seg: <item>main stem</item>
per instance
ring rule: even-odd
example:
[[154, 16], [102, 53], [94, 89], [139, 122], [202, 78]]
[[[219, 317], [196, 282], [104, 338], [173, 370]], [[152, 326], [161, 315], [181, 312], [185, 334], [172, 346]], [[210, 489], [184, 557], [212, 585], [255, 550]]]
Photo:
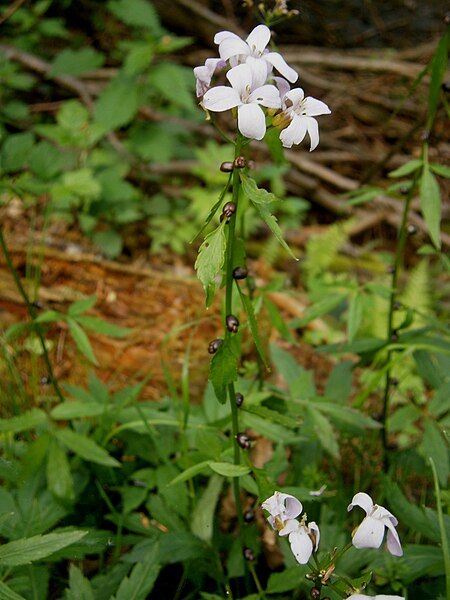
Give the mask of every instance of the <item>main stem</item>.
[[3, 234], [3, 230], [0, 226], [0, 246], [2, 249], [8, 267], [12, 275], [17, 288], [24, 301], [35, 332], [38, 337], [42, 350], [45, 363], [48, 371], [48, 375], [57, 395], [61, 402], [65, 400], [54, 373], [43, 335], [39, 323], [36, 322], [37, 314], [36, 308], [31, 301], [21, 281], [13, 262]]
[[[232, 183], [233, 187], [232, 196], [236, 209], [234, 213], [231, 217], [228, 226], [228, 235], [226, 253], [226, 282], [225, 305], [225, 312], [224, 319], [232, 313], [232, 294], [234, 281], [233, 274], [234, 263], [233, 262], [236, 223], [240, 183], [239, 170], [235, 168], [232, 175]], [[234, 384], [232, 382], [228, 387], [232, 426], [232, 431], [234, 442], [234, 464], [240, 465], [240, 448], [237, 440], [237, 436], [239, 432], [238, 409], [236, 403]], [[233, 487], [235, 502], [239, 525], [240, 532], [242, 531], [244, 523], [240, 498], [240, 491], [238, 478], [233, 478]], [[235, 159], [240, 155], [242, 147], [242, 136], [238, 132], [235, 145]], [[225, 339], [228, 339], [233, 334], [228, 331], [225, 321]]]
[[[407, 224], [410, 206], [416, 187], [417, 175], [413, 181], [405, 199], [400, 226], [398, 233], [397, 244], [391, 280], [391, 290], [388, 315], [388, 331], [387, 335], [388, 343], [392, 342], [392, 338], [394, 331], [394, 316], [399, 274], [402, 267], [407, 235]], [[386, 373], [383, 401], [382, 428], [383, 442], [384, 466], [387, 467], [388, 436], [387, 435], [387, 420], [389, 412], [389, 405], [391, 386], [391, 367], [389, 365]], [[393, 350], [389, 350], [387, 358], [388, 366], [390, 363]]]

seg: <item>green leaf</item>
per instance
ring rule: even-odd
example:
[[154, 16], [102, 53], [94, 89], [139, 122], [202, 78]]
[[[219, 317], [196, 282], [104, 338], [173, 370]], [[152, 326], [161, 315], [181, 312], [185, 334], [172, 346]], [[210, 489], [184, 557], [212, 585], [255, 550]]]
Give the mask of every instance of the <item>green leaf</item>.
[[351, 295], [349, 305], [347, 323], [347, 329], [349, 342], [353, 341], [361, 325], [362, 320], [363, 316], [364, 304], [364, 297], [360, 292], [356, 292]]
[[448, 444], [438, 426], [432, 419], [425, 419], [424, 424], [424, 434], [420, 450], [425, 459], [432, 458], [435, 464], [440, 484], [444, 488], [448, 485], [449, 469], [449, 451]]
[[172, 486], [173, 485], [186, 481], [192, 478], [206, 469], [209, 465], [209, 461], [202, 461], [186, 469], [181, 473], [174, 478], [168, 485]]
[[105, 89], [101, 93], [96, 102], [94, 110], [94, 116], [95, 122], [100, 124], [108, 131], [110, 131], [128, 124], [134, 117], [139, 107], [138, 87], [135, 80], [131, 78], [121, 77], [117, 77], [111, 81]]
[[65, 165], [65, 156], [53, 145], [46, 141], [41, 141], [33, 147], [29, 155], [28, 163], [32, 172], [42, 180], [48, 181], [53, 178], [61, 172]]
[[73, 452], [85, 460], [106, 466], [115, 467], [120, 467], [120, 463], [108, 454], [104, 449], [91, 439], [81, 434], [75, 432], [69, 429], [58, 429], [55, 434], [59, 441]]
[[88, 310], [94, 306], [97, 300], [96, 296], [94, 295], [72, 303], [69, 307], [67, 313], [68, 316], [75, 317], [80, 315]]
[[50, 76], [67, 75], [77, 76], [86, 72], [94, 70], [102, 66], [105, 57], [100, 53], [92, 48], [88, 47], [85, 47], [78, 50], [67, 48], [58, 53], [52, 64], [50, 72]]
[[429, 163], [429, 166], [432, 171], [441, 177], [450, 178], [450, 167], [448, 167], [444, 165], [436, 163]]
[[251, 178], [242, 173], [240, 174], [243, 190], [255, 207], [261, 217], [270, 229], [276, 238], [286, 251], [296, 260], [298, 260], [293, 253], [283, 238], [282, 233], [277, 223], [276, 219], [271, 213], [269, 207], [270, 203], [277, 200], [275, 196], [263, 189], [258, 188], [256, 182]]
[[6, 419], [0, 419], [0, 433], [18, 433], [29, 430], [34, 429], [39, 426], [45, 424], [47, 421], [47, 416], [41, 409], [34, 408], [19, 416]]
[[342, 422], [361, 430], [368, 429], [379, 429], [382, 425], [370, 417], [350, 407], [328, 402], [317, 401], [314, 406], [317, 410], [327, 414], [334, 418], [334, 420]]
[[66, 453], [55, 440], [51, 440], [50, 443], [47, 464], [47, 478], [48, 488], [52, 493], [57, 498], [66, 502], [72, 502], [75, 496], [72, 477], [69, 462]]
[[441, 245], [440, 236], [441, 206], [441, 198], [439, 185], [435, 177], [431, 171], [428, 164], [425, 163], [420, 182], [420, 207], [429, 231], [430, 236], [434, 244], [439, 249]]
[[40, 535], [11, 542], [0, 546], [0, 565], [5, 566], [12, 567], [29, 564], [35, 561], [40, 560], [49, 556], [55, 552], [72, 544], [78, 541], [85, 536], [87, 532], [83, 531], [72, 531], [61, 533], [52, 533], [45, 535]]
[[0, 581], [0, 600], [25, 600], [25, 598], [15, 592], [7, 585], [4, 582]]
[[62, 403], [53, 408], [50, 414], [53, 419], [60, 420], [68, 420], [81, 418], [98, 416], [104, 414], [107, 409], [104, 405], [97, 402], [88, 402], [76, 400], [71, 400]]
[[329, 420], [317, 409], [315, 409], [310, 406], [308, 408], [308, 413], [312, 420], [315, 433], [319, 442], [330, 455], [337, 460], [339, 459], [339, 448], [335, 432]]
[[67, 322], [72, 337], [78, 349], [88, 360], [94, 364], [98, 364], [87, 335], [74, 319], [68, 317]]
[[239, 356], [237, 336], [233, 336], [225, 339], [211, 360], [209, 378], [214, 388], [215, 393], [219, 401], [223, 404], [226, 402], [227, 386], [237, 380], [237, 373]]
[[448, 30], [440, 39], [431, 63], [431, 78], [429, 90], [428, 107], [427, 129], [430, 130], [434, 120], [438, 106], [441, 92], [441, 86], [447, 70], [448, 58], [448, 52], [450, 41], [450, 34]]
[[152, 33], [158, 36], [163, 33], [157, 12], [150, 1], [142, 0], [113, 0], [108, 3], [108, 9], [119, 19], [127, 25], [148, 29]]
[[148, 553], [147, 557], [143, 561], [136, 564], [133, 568], [129, 576], [123, 579], [115, 596], [115, 600], [145, 600], [148, 598], [160, 571], [160, 565], [158, 564], [159, 556], [159, 548], [156, 541]]
[[248, 320], [253, 339], [257, 350], [263, 362], [267, 367], [267, 360], [265, 354], [263, 345], [260, 337], [257, 320], [254, 311], [253, 304], [250, 298], [242, 291], [240, 286], [237, 285], [241, 300], [245, 311], [248, 317]]
[[215, 276], [220, 273], [224, 264], [226, 247], [226, 238], [224, 230], [225, 222], [224, 220], [214, 231], [207, 235], [200, 247], [198, 255], [195, 264], [195, 268], [197, 271], [197, 275], [203, 286], [206, 292], [211, 286], [215, 286]]
[[207, 542], [211, 541], [213, 533], [214, 516], [217, 504], [223, 485], [223, 479], [217, 475], [210, 478], [206, 487], [196, 505], [192, 513], [191, 522], [191, 530], [194, 535]]
[[88, 579], [84, 577], [80, 569], [73, 564], [70, 564], [69, 575], [69, 588], [66, 592], [65, 600], [95, 600], [94, 592]]
[[409, 161], [403, 165], [393, 171], [389, 172], [388, 176], [392, 178], [396, 178], [403, 177], [412, 173], [422, 167], [423, 163], [421, 159], [414, 159]]
[[116, 258], [121, 254], [123, 246], [123, 240], [121, 235], [116, 231], [112, 229], [108, 229], [110, 230], [96, 232], [93, 236], [94, 243], [98, 245], [105, 256], [109, 258]]
[[243, 465], [236, 465], [231, 463], [223, 462], [219, 462], [209, 461], [209, 466], [212, 470], [221, 475], [225, 477], [240, 477], [249, 473], [251, 469]]
[[133, 329], [120, 326], [103, 320], [97, 317], [89, 316], [81, 316], [83, 317], [78, 317], [77, 322], [84, 327], [93, 331], [96, 333], [113, 337], [121, 338], [125, 337], [131, 333]]
[[172, 62], [164, 62], [154, 66], [151, 71], [149, 81], [159, 93], [164, 98], [169, 102], [185, 109], [192, 110], [194, 107], [192, 89], [192, 83], [193, 79], [191, 70]]
[[82, 198], [86, 198], [95, 199], [101, 194], [101, 187], [97, 180], [94, 177], [92, 170], [88, 168], [83, 168], [75, 171], [65, 173], [63, 177], [63, 186], [66, 193]]
[[12, 172], [20, 170], [26, 163], [29, 157], [34, 141], [34, 137], [32, 133], [26, 132], [28, 133], [20, 133], [9, 135], [6, 139], [1, 149], [0, 156], [0, 168], [5, 171]]

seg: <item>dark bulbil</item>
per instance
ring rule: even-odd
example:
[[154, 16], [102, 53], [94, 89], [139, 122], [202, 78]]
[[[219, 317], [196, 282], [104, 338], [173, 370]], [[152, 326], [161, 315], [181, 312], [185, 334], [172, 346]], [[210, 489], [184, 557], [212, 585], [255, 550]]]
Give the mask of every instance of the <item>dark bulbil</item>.
[[310, 591], [310, 595], [313, 600], [315, 600], [320, 599], [321, 593], [319, 588], [313, 587]]
[[255, 560], [255, 556], [253, 550], [247, 547], [243, 549], [243, 553], [244, 557], [247, 561], [253, 562]]
[[237, 392], [235, 395], [235, 399], [236, 405], [238, 408], [241, 407], [244, 401], [244, 397], [241, 393]]
[[417, 233], [417, 229], [415, 225], [411, 224], [410, 223], [407, 227], [407, 231], [408, 235], [413, 235]]
[[239, 320], [233, 315], [228, 315], [226, 318], [226, 326], [228, 331], [232, 333], [237, 333], [239, 325]]
[[233, 169], [233, 162], [229, 161], [225, 161], [227, 162], [223, 162], [220, 166], [220, 171], [227, 173], [231, 172]]
[[250, 448], [251, 444], [250, 438], [244, 433], [239, 433], [236, 435], [236, 439], [239, 446], [244, 449], [247, 450]]
[[224, 206], [222, 210], [222, 214], [227, 218], [230, 218], [236, 211], [236, 204], [233, 202], [227, 202]]
[[255, 514], [253, 510], [251, 509], [247, 509], [243, 514], [243, 518], [246, 523], [250, 523], [254, 521], [255, 518]]
[[236, 267], [233, 271], [233, 278], [236, 280], [240, 280], [245, 279], [248, 275], [248, 270], [244, 267]]
[[209, 354], [215, 354], [219, 348], [222, 343], [223, 340], [219, 338], [213, 340], [209, 343], [208, 350]]
[[240, 169], [245, 167], [246, 165], [246, 161], [244, 157], [243, 156], [240, 156], [236, 157], [233, 163], [233, 167], [235, 168], [239, 168]]

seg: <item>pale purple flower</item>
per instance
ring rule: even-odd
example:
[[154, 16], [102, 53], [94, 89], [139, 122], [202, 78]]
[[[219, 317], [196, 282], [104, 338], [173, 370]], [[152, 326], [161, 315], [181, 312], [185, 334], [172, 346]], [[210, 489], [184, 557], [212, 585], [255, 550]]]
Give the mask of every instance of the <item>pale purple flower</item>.
[[226, 62], [219, 58], [209, 58], [205, 60], [205, 64], [197, 67], [193, 69], [196, 80], [196, 91], [197, 97], [203, 96], [210, 87], [212, 77], [216, 71], [220, 70], [226, 66]]
[[294, 496], [276, 491], [274, 494], [262, 503], [262, 508], [269, 512], [268, 520], [273, 529], [279, 530], [284, 528], [286, 522], [294, 519], [300, 515], [303, 509], [301, 502], [296, 498]]
[[283, 101], [283, 107], [285, 115], [292, 120], [286, 128], [281, 131], [280, 139], [284, 147], [291, 148], [293, 144], [301, 144], [307, 132], [311, 141], [310, 151], [314, 150], [319, 143], [319, 134], [318, 123], [314, 117], [317, 116], [331, 113], [329, 107], [323, 102], [311, 97], [305, 97], [302, 88], [297, 88], [287, 92], [284, 96]]
[[313, 552], [317, 551], [320, 540], [320, 532], [319, 528], [315, 522], [311, 522], [308, 524], [293, 519], [287, 521], [284, 526], [279, 532], [279, 536], [289, 536], [289, 542], [293, 553], [296, 559], [299, 564], [307, 564]]
[[264, 64], [266, 68], [266, 77], [273, 67], [278, 70], [281, 75], [291, 82], [295, 82], [299, 75], [287, 64], [282, 56], [276, 52], [271, 52], [266, 48], [270, 40], [271, 34], [269, 28], [265, 25], [259, 25], [254, 28], [245, 41], [235, 34], [229, 31], [224, 31], [220, 32], [215, 35], [214, 42], [219, 45], [219, 52], [220, 56], [224, 61], [229, 60], [232, 66], [246, 62], [249, 56]]
[[240, 64], [229, 70], [226, 76], [232, 86], [217, 86], [209, 89], [205, 94], [202, 103], [205, 109], [215, 112], [222, 112], [237, 106], [239, 131], [247, 138], [260, 140], [264, 137], [266, 130], [265, 115], [261, 107], [274, 108], [280, 108], [281, 102], [278, 90], [275, 86], [265, 84], [266, 78], [265, 66], [255, 59], [250, 58], [246, 63]]
[[390, 595], [383, 595], [369, 596], [357, 593], [358, 594], [352, 594], [349, 598], [348, 596], [347, 600], [406, 600], [404, 599], [406, 598], [395, 595], [396, 596]]
[[386, 542], [387, 548], [390, 553], [395, 556], [403, 556], [403, 551], [399, 537], [395, 528], [398, 524], [397, 518], [385, 508], [374, 504], [372, 500], [368, 494], [360, 492], [355, 495], [348, 507], [348, 511], [352, 510], [355, 506], [359, 506], [366, 512], [366, 516], [353, 535], [352, 542], [355, 548], [379, 548], [384, 538], [385, 528], [388, 529]]

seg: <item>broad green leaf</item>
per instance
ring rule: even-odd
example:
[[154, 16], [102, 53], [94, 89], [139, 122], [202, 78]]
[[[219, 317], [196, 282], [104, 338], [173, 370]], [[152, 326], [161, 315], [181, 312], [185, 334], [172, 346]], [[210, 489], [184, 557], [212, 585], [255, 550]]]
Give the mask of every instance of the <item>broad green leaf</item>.
[[93, 241], [98, 245], [105, 256], [109, 258], [116, 258], [122, 252], [123, 242], [122, 236], [118, 232], [113, 229], [108, 230], [95, 232], [93, 236]]
[[18, 433], [32, 429], [44, 424], [47, 422], [47, 416], [41, 409], [34, 408], [18, 416], [7, 419], [0, 419], [0, 433]]
[[38, 560], [44, 559], [59, 550], [79, 541], [88, 533], [84, 531], [72, 531], [61, 533], [53, 533], [26, 538], [4, 544], [0, 546], [0, 565], [4, 566], [13, 567], [21, 565], [26, 565]]
[[66, 420], [98, 416], [104, 414], [108, 407], [98, 402], [91, 401], [69, 400], [54, 407], [50, 413], [52, 418], [58, 420]]
[[119, 19], [125, 24], [141, 28], [147, 29], [153, 34], [158, 36], [163, 33], [157, 12], [151, 2], [147, 0], [111, 0], [107, 5], [109, 10]]
[[269, 580], [267, 586], [267, 593], [274, 594], [278, 594], [288, 592], [299, 588], [299, 577], [302, 578], [307, 573], [307, 569], [306, 565], [296, 565], [296, 566], [284, 569], [282, 572], [270, 574]]
[[170, 62], [162, 62], [152, 67], [149, 79], [150, 84], [159, 92], [159, 94], [169, 102], [182, 108], [192, 111], [194, 108], [192, 89], [192, 84], [193, 80], [191, 70], [183, 66]]
[[440, 484], [444, 488], [448, 485], [449, 469], [449, 451], [448, 444], [437, 424], [432, 419], [425, 419], [424, 424], [424, 433], [422, 443], [420, 449], [421, 453], [427, 461], [428, 457], [432, 458], [435, 464]]
[[333, 417], [334, 420], [346, 423], [359, 429], [379, 429], [382, 425], [370, 417], [352, 408], [334, 403], [318, 401], [313, 405], [315, 409]]
[[270, 229], [276, 238], [286, 251], [296, 260], [298, 260], [293, 253], [283, 238], [282, 233], [277, 223], [277, 219], [270, 213], [269, 205], [277, 198], [272, 194], [263, 189], [258, 188], [255, 181], [251, 178], [242, 173], [241, 174], [241, 179], [244, 193], [251, 201], [262, 219]]
[[112, 80], [108, 85], [101, 93], [96, 102], [94, 110], [94, 116], [95, 122], [103, 126], [106, 130], [110, 131], [127, 125], [134, 117], [138, 109], [139, 104], [138, 87], [135, 80], [131, 78], [119, 77]]
[[403, 177], [412, 173], [422, 167], [423, 163], [421, 159], [414, 159], [409, 161], [403, 165], [393, 171], [389, 172], [388, 176], [392, 178], [396, 178]]
[[209, 479], [208, 483], [196, 505], [193, 511], [191, 519], [191, 530], [194, 535], [207, 542], [211, 541], [213, 533], [214, 516], [217, 504], [223, 485], [223, 479], [215, 474]]
[[312, 420], [315, 433], [319, 442], [330, 455], [337, 460], [339, 460], [339, 448], [335, 432], [329, 420], [317, 409], [309, 407], [308, 412]]
[[9, 586], [4, 583], [5, 582], [0, 581], [0, 600], [25, 600], [25, 598], [12, 590]]
[[44, 140], [35, 145], [32, 149], [29, 155], [28, 163], [31, 171], [41, 179], [47, 181], [53, 178], [61, 172], [65, 165], [66, 158], [55, 146]]
[[334, 366], [326, 385], [325, 392], [325, 396], [327, 399], [334, 400], [339, 403], [345, 402], [350, 395], [352, 386], [352, 377], [353, 361], [344, 361]]
[[9, 135], [6, 139], [0, 151], [0, 169], [7, 172], [12, 172], [17, 171], [25, 165], [29, 157], [34, 141], [34, 137], [32, 133], [29, 132], [25, 133], [18, 133]]
[[259, 332], [258, 323], [255, 314], [252, 301], [248, 296], [244, 293], [239, 285], [237, 285], [241, 300], [245, 311], [248, 317], [248, 320], [253, 339], [257, 350], [263, 362], [267, 367], [267, 360], [265, 354], [264, 349]]
[[75, 496], [74, 492], [73, 481], [69, 463], [66, 453], [57, 441], [51, 440], [50, 442], [47, 463], [47, 480], [48, 488], [53, 495], [57, 498], [66, 502], [72, 502]]
[[195, 268], [197, 271], [197, 275], [205, 290], [215, 285], [215, 278], [221, 271], [225, 260], [226, 242], [226, 238], [224, 229], [225, 225], [225, 220], [214, 231], [207, 235], [200, 247], [197, 259], [195, 263]]
[[329, 313], [337, 307], [345, 298], [344, 294], [330, 294], [314, 303], [311, 307], [307, 308], [303, 317], [294, 321], [295, 325], [301, 327], [321, 316]]
[[202, 461], [186, 469], [181, 473], [174, 478], [168, 485], [174, 485], [183, 482], [192, 478], [196, 475], [205, 470], [209, 465], [209, 461]]
[[94, 70], [102, 66], [104, 59], [103, 55], [89, 46], [78, 49], [77, 51], [67, 47], [57, 54], [55, 59], [52, 64], [50, 72], [50, 76], [67, 75], [77, 76], [86, 72]]
[[349, 304], [347, 322], [347, 329], [349, 342], [353, 341], [361, 325], [363, 316], [364, 306], [364, 296], [360, 292], [356, 292], [351, 295]]
[[282, 414], [277, 411], [270, 409], [264, 406], [250, 405], [252, 404], [246, 405], [245, 402], [241, 409], [241, 411], [259, 416], [267, 421], [269, 421], [290, 429], [295, 429], [300, 425], [299, 421], [292, 417]]
[[103, 320], [97, 317], [91, 316], [82, 316], [77, 318], [77, 322], [82, 326], [95, 332], [96, 333], [113, 337], [122, 338], [127, 336], [132, 332], [132, 328], [123, 327]]
[[115, 596], [115, 600], [145, 600], [150, 597], [150, 593], [158, 576], [160, 570], [159, 557], [159, 548], [156, 541], [145, 559], [134, 566], [129, 576], [125, 577], [122, 581], [118, 590]]
[[88, 579], [84, 577], [80, 569], [73, 564], [70, 564], [69, 573], [69, 589], [66, 590], [65, 600], [95, 600], [94, 592]]
[[75, 432], [69, 429], [58, 429], [55, 434], [59, 441], [73, 452], [85, 460], [106, 466], [115, 467], [119, 467], [120, 463], [108, 454], [104, 449], [91, 439], [81, 434]]
[[83, 168], [75, 171], [65, 173], [63, 177], [63, 185], [65, 191], [78, 197], [95, 199], [101, 194], [101, 186], [95, 178], [92, 170], [88, 168]]
[[441, 197], [439, 185], [435, 177], [431, 171], [428, 164], [425, 164], [420, 181], [420, 206], [431, 238], [434, 244], [439, 249], [441, 245], [440, 234], [441, 210]]
[[235, 465], [231, 463], [223, 462], [219, 462], [209, 461], [209, 467], [214, 471], [220, 475], [227, 477], [240, 477], [249, 473], [250, 469], [243, 465]]
[[209, 378], [213, 386], [218, 399], [222, 404], [226, 402], [227, 390], [227, 386], [237, 380], [237, 372], [239, 359], [238, 342], [236, 334], [235, 336], [226, 338], [222, 343], [217, 351], [211, 360]]
[[428, 107], [427, 129], [431, 129], [435, 117], [439, 102], [439, 98], [441, 93], [441, 86], [447, 70], [448, 62], [448, 55], [450, 40], [450, 32], [447, 30], [440, 40], [437, 47], [431, 63], [431, 78], [429, 90]]
[[73, 318], [68, 318], [67, 321], [70, 333], [78, 349], [88, 360], [94, 364], [98, 364], [91, 345], [88, 338], [86, 334], [77, 322]]

